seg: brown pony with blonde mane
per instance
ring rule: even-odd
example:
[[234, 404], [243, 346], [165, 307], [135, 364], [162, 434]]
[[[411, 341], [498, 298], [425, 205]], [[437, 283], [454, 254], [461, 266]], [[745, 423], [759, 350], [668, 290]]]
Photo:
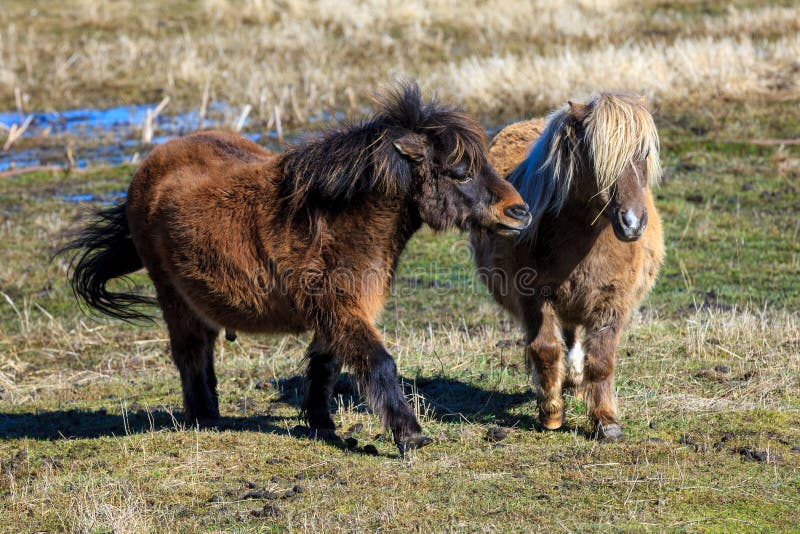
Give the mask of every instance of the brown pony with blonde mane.
[[631, 95], [602, 93], [581, 104], [570, 102], [567, 108], [555, 112], [546, 120], [531, 120], [510, 125], [495, 137], [490, 148], [490, 162], [517, 187], [533, 215], [533, 223], [519, 239], [498, 237], [484, 230], [473, 231], [472, 238], [479, 273], [496, 300], [520, 322], [527, 334], [526, 358], [539, 403], [541, 424], [548, 430], [562, 427], [564, 415], [563, 387], [576, 387], [584, 397], [599, 439], [616, 439], [623, 436], [618, 417], [613, 381], [616, 348], [632, 310], [652, 288], [664, 257], [661, 222], [653, 203], [650, 187], [660, 178], [659, 143], [656, 127], [644, 101]]
[[84, 302], [109, 315], [130, 321], [146, 317], [135, 307], [150, 300], [134, 293], [111, 292], [105, 284], [144, 267], [152, 280], [169, 332], [172, 357], [181, 375], [186, 421], [203, 426], [214, 426], [220, 418], [212, 351], [220, 329], [258, 333], [315, 331], [307, 353], [306, 392], [302, 411], [314, 431], [334, 437], [336, 428], [330, 414], [331, 393], [343, 363], [350, 367], [370, 406], [392, 432], [400, 452], [429, 443], [400, 387], [395, 363], [383, 344], [374, 323], [383, 307], [400, 255], [412, 235], [425, 223], [437, 230], [483, 228], [515, 236], [531, 222], [518, 192], [488, 165], [486, 137], [481, 126], [462, 112], [422, 99], [415, 83], [390, 92], [380, 102], [376, 113], [364, 122], [344, 126], [292, 146], [278, 156], [239, 136], [222, 132], [202, 132], [168, 142], [154, 149], [134, 175], [125, 203], [102, 212], [64, 251], [74, 251], [72, 287]]

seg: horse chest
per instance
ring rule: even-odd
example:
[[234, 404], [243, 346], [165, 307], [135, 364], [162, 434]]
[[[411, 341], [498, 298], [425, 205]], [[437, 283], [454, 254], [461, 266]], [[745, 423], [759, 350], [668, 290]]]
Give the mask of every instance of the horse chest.
[[636, 278], [636, 259], [633, 255], [616, 251], [612, 253], [596, 241], [593, 246], [584, 246], [580, 243], [573, 243], [569, 246], [563, 243], [558, 246], [542, 246], [536, 255], [536, 268], [539, 280], [539, 293], [552, 302], [557, 312], [562, 318], [571, 322], [581, 322], [585, 316], [602, 308], [617, 306], [626, 299], [630, 288]]

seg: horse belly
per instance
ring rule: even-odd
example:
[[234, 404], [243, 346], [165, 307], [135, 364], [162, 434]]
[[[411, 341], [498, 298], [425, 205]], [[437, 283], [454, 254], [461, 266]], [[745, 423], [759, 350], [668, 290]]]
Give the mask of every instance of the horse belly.
[[210, 323], [228, 329], [252, 333], [265, 333], [300, 332], [307, 329], [306, 322], [285, 293], [276, 288], [269, 288], [237, 284], [229, 285], [218, 279], [212, 285], [196, 280], [181, 280], [176, 283], [189, 304]]

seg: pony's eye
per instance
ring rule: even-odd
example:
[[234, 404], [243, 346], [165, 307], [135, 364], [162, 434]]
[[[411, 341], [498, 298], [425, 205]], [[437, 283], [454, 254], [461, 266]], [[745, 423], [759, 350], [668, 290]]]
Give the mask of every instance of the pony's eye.
[[470, 175], [461, 175], [459, 176], [455, 176], [454, 179], [460, 184], [466, 184], [472, 181], [474, 176]]

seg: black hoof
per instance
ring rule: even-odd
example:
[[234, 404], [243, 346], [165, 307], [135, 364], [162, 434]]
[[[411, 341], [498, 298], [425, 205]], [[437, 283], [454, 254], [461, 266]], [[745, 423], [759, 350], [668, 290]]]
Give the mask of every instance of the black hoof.
[[619, 440], [624, 436], [620, 425], [615, 423], [604, 424], [598, 423], [596, 427], [596, 435], [598, 440], [605, 442], [610, 442]]
[[401, 455], [404, 456], [408, 452], [418, 449], [428, 445], [433, 442], [432, 438], [423, 435], [396, 440], [396, 444]]

